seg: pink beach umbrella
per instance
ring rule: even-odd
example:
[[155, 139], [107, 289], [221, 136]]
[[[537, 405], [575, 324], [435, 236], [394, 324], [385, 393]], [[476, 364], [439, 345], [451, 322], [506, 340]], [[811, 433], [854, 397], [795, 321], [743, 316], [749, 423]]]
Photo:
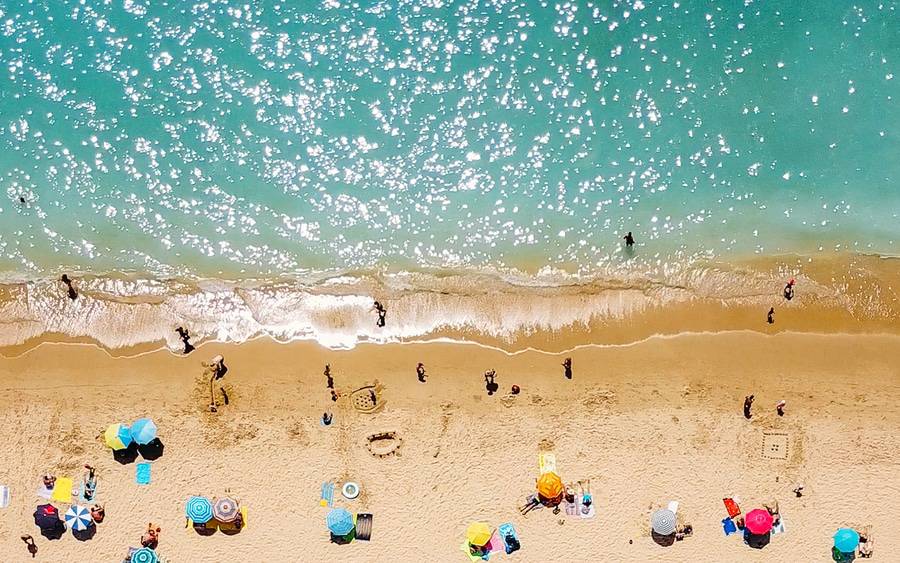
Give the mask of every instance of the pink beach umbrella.
[[765, 534], [771, 531], [773, 524], [773, 517], [768, 511], [760, 509], [755, 509], [746, 514], [745, 519], [745, 526], [752, 534]]

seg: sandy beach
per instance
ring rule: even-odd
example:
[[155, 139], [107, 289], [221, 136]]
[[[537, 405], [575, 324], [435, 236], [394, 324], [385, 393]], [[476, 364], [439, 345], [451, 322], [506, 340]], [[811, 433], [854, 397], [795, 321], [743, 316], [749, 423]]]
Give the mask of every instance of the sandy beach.
[[[888, 335], [763, 334], [739, 332], [656, 337], [628, 346], [582, 347], [563, 355], [531, 351], [513, 354], [481, 346], [446, 343], [363, 345], [348, 351], [332, 351], [311, 343], [279, 344], [265, 339], [238, 345], [206, 344], [186, 358], [162, 351], [117, 358], [92, 345], [47, 343], [0, 361], [3, 456], [0, 482], [11, 487], [11, 506], [0, 511], [0, 550], [4, 561], [120, 561], [151, 520], [162, 527], [159, 555], [169, 562], [269, 561], [466, 561], [460, 548], [468, 522], [515, 523], [523, 548], [506, 559], [517, 561], [828, 561], [836, 527], [872, 525], [877, 560], [888, 560], [900, 547], [887, 503], [900, 494], [899, 454], [900, 338]], [[98, 497], [108, 514], [92, 540], [80, 543], [69, 532], [56, 542], [40, 537], [30, 515], [42, 500], [35, 493], [43, 473], [80, 478], [84, 462], [98, 467]], [[534, 489], [540, 451], [555, 451], [559, 473], [565, 482], [590, 479], [597, 511], [593, 519], [570, 518], [543, 508], [521, 517], [517, 509]], [[136, 485], [134, 465], [119, 465], [98, 435], [108, 424], [142, 417], [153, 416], [166, 450], [153, 464], [151, 485]], [[336, 499], [335, 505], [373, 514], [373, 539], [343, 546], [330, 543], [319, 498], [322, 481], [358, 481], [363, 492], [357, 500]], [[736, 495], [745, 511], [777, 498], [787, 530], [759, 552], [722, 533], [723, 498]], [[200, 536], [185, 526], [184, 501], [193, 494], [236, 497], [248, 508], [248, 526], [237, 535]], [[670, 547], [660, 547], [648, 536], [650, 508], [679, 500], [679, 515], [694, 526], [694, 535]], [[201, 360], [223, 353], [230, 370], [224, 381], [230, 401], [214, 414], [205, 411], [210, 397], [201, 377]], [[355, 410], [349, 392], [377, 381], [382, 387], [379, 411], [369, 414]], [[375, 458], [366, 446], [367, 435], [394, 431], [402, 440], [396, 455]], [[766, 432], [787, 435], [786, 459], [763, 457], [763, 439]], [[329, 362], [342, 399], [333, 405], [321, 371]], [[496, 368], [500, 392], [488, 397], [481, 372]], [[755, 393], [754, 418], [745, 421], [740, 411], [744, 395]], [[18, 536], [34, 534], [40, 551], [33, 560]], [[560, 363], [565, 355], [574, 358], [574, 379], [564, 379]], [[414, 368], [419, 360], [427, 365], [428, 382], [418, 383]], [[334, 411], [334, 425], [324, 428], [318, 419], [326, 408]], [[774, 405], [785, 398], [786, 416], [777, 417]], [[805, 495], [796, 499], [791, 490], [802, 481]], [[505, 396], [513, 383], [523, 390], [514, 398]]]

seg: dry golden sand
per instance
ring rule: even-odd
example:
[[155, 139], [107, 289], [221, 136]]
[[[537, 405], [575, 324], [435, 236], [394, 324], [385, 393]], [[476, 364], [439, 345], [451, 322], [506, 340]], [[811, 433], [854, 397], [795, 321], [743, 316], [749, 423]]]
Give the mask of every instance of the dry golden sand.
[[[830, 561], [831, 535], [838, 526], [872, 524], [876, 540], [876, 560], [890, 561], [900, 549], [893, 505], [900, 496], [900, 388], [900, 338], [892, 336], [730, 333], [655, 338], [628, 346], [579, 348], [572, 353], [575, 376], [570, 382], [562, 377], [562, 356], [531, 352], [512, 355], [479, 346], [441, 343], [371, 346], [336, 353], [310, 343], [279, 344], [262, 340], [236, 346], [206, 345], [187, 358], [159, 352], [117, 359], [90, 345], [45, 344], [17, 357], [0, 360], [0, 482], [12, 488], [12, 504], [0, 512], [0, 561], [119, 561], [150, 520], [162, 526], [159, 552], [171, 562], [278, 561], [467, 561], [459, 549], [467, 522], [515, 523], [523, 545], [512, 561]], [[93, 540], [79, 543], [68, 532], [59, 542], [42, 539], [31, 520], [41, 473], [78, 477], [85, 461], [97, 466], [108, 514]], [[523, 517], [516, 512], [537, 478], [540, 446], [553, 446], [563, 480], [591, 479], [597, 511], [594, 520], [567, 520], [544, 509]], [[117, 464], [97, 436], [105, 425], [149, 415], [157, 421], [166, 452], [153, 466], [153, 484], [144, 488], [134, 484], [134, 466]], [[373, 541], [341, 546], [330, 544], [318, 500], [322, 480], [356, 479], [364, 490], [359, 500], [337, 502], [351, 510], [374, 513]], [[739, 495], [746, 510], [777, 497], [788, 530], [760, 552], [721, 532], [722, 496]], [[183, 501], [191, 494], [214, 496], [228, 493], [242, 500], [249, 509], [249, 526], [238, 535], [202, 537], [184, 528]], [[681, 513], [694, 527], [694, 536], [665, 549], [645, 535], [650, 506], [679, 499]], [[321, 371], [330, 361], [338, 388], [347, 391], [378, 379], [383, 385], [383, 408], [373, 415], [355, 412], [347, 399], [331, 404]], [[230, 368], [226, 381], [231, 403], [215, 415], [203, 412], [209, 398], [198, 381], [201, 360], [223, 353]], [[374, 458], [365, 446], [366, 435], [393, 430], [404, 440], [398, 457]], [[762, 457], [763, 431], [787, 433], [791, 448], [785, 461]], [[502, 393], [488, 398], [480, 373], [495, 367]], [[27, 532], [38, 538], [39, 556], [32, 560], [18, 536]], [[741, 417], [742, 399], [748, 392], [757, 395], [752, 421]], [[335, 408], [335, 425], [325, 429], [317, 420], [324, 409]], [[417, 383], [414, 370], [419, 360], [428, 366], [428, 384]], [[511, 402], [502, 397], [514, 382], [523, 392]], [[806, 484], [806, 496], [797, 500], [790, 491], [798, 481]], [[776, 417], [773, 405], [786, 398], [787, 416]]]

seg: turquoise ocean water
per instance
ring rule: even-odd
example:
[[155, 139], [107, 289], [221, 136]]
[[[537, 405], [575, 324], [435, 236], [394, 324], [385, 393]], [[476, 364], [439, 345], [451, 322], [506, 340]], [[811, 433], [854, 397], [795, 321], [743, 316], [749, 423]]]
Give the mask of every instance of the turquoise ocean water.
[[[301, 281], [347, 273], [496, 270], [553, 267], [584, 274], [630, 263], [675, 272], [698, 257], [723, 261], [747, 255], [842, 250], [895, 255], [900, 239], [900, 106], [900, 10], [896, 2], [608, 1], [541, 2], [523, 1], [260, 2], [126, 0], [107, 2], [9, 0], [0, 5], [0, 264], [6, 279], [34, 281], [69, 270], [80, 274], [126, 272], [148, 279], [292, 277]], [[641, 243], [633, 256], [623, 256], [620, 237], [630, 229]], [[103, 286], [109, 293], [156, 293], [149, 280], [140, 289]]]

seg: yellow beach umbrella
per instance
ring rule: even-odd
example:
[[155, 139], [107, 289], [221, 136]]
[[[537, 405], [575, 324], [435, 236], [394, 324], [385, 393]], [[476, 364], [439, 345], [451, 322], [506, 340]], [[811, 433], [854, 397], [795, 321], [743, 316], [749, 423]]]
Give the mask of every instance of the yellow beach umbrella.
[[477, 546], [484, 546], [489, 542], [493, 533], [488, 524], [481, 522], [474, 522], [469, 525], [466, 532], [466, 537], [469, 544]]
[[132, 438], [130, 429], [127, 425], [121, 424], [111, 424], [104, 433], [104, 439], [107, 446], [114, 450], [119, 450], [127, 448], [132, 442]]
[[547, 500], [554, 500], [561, 497], [564, 492], [564, 486], [561, 479], [556, 473], [549, 472], [541, 475], [537, 483], [537, 491], [540, 496]]

